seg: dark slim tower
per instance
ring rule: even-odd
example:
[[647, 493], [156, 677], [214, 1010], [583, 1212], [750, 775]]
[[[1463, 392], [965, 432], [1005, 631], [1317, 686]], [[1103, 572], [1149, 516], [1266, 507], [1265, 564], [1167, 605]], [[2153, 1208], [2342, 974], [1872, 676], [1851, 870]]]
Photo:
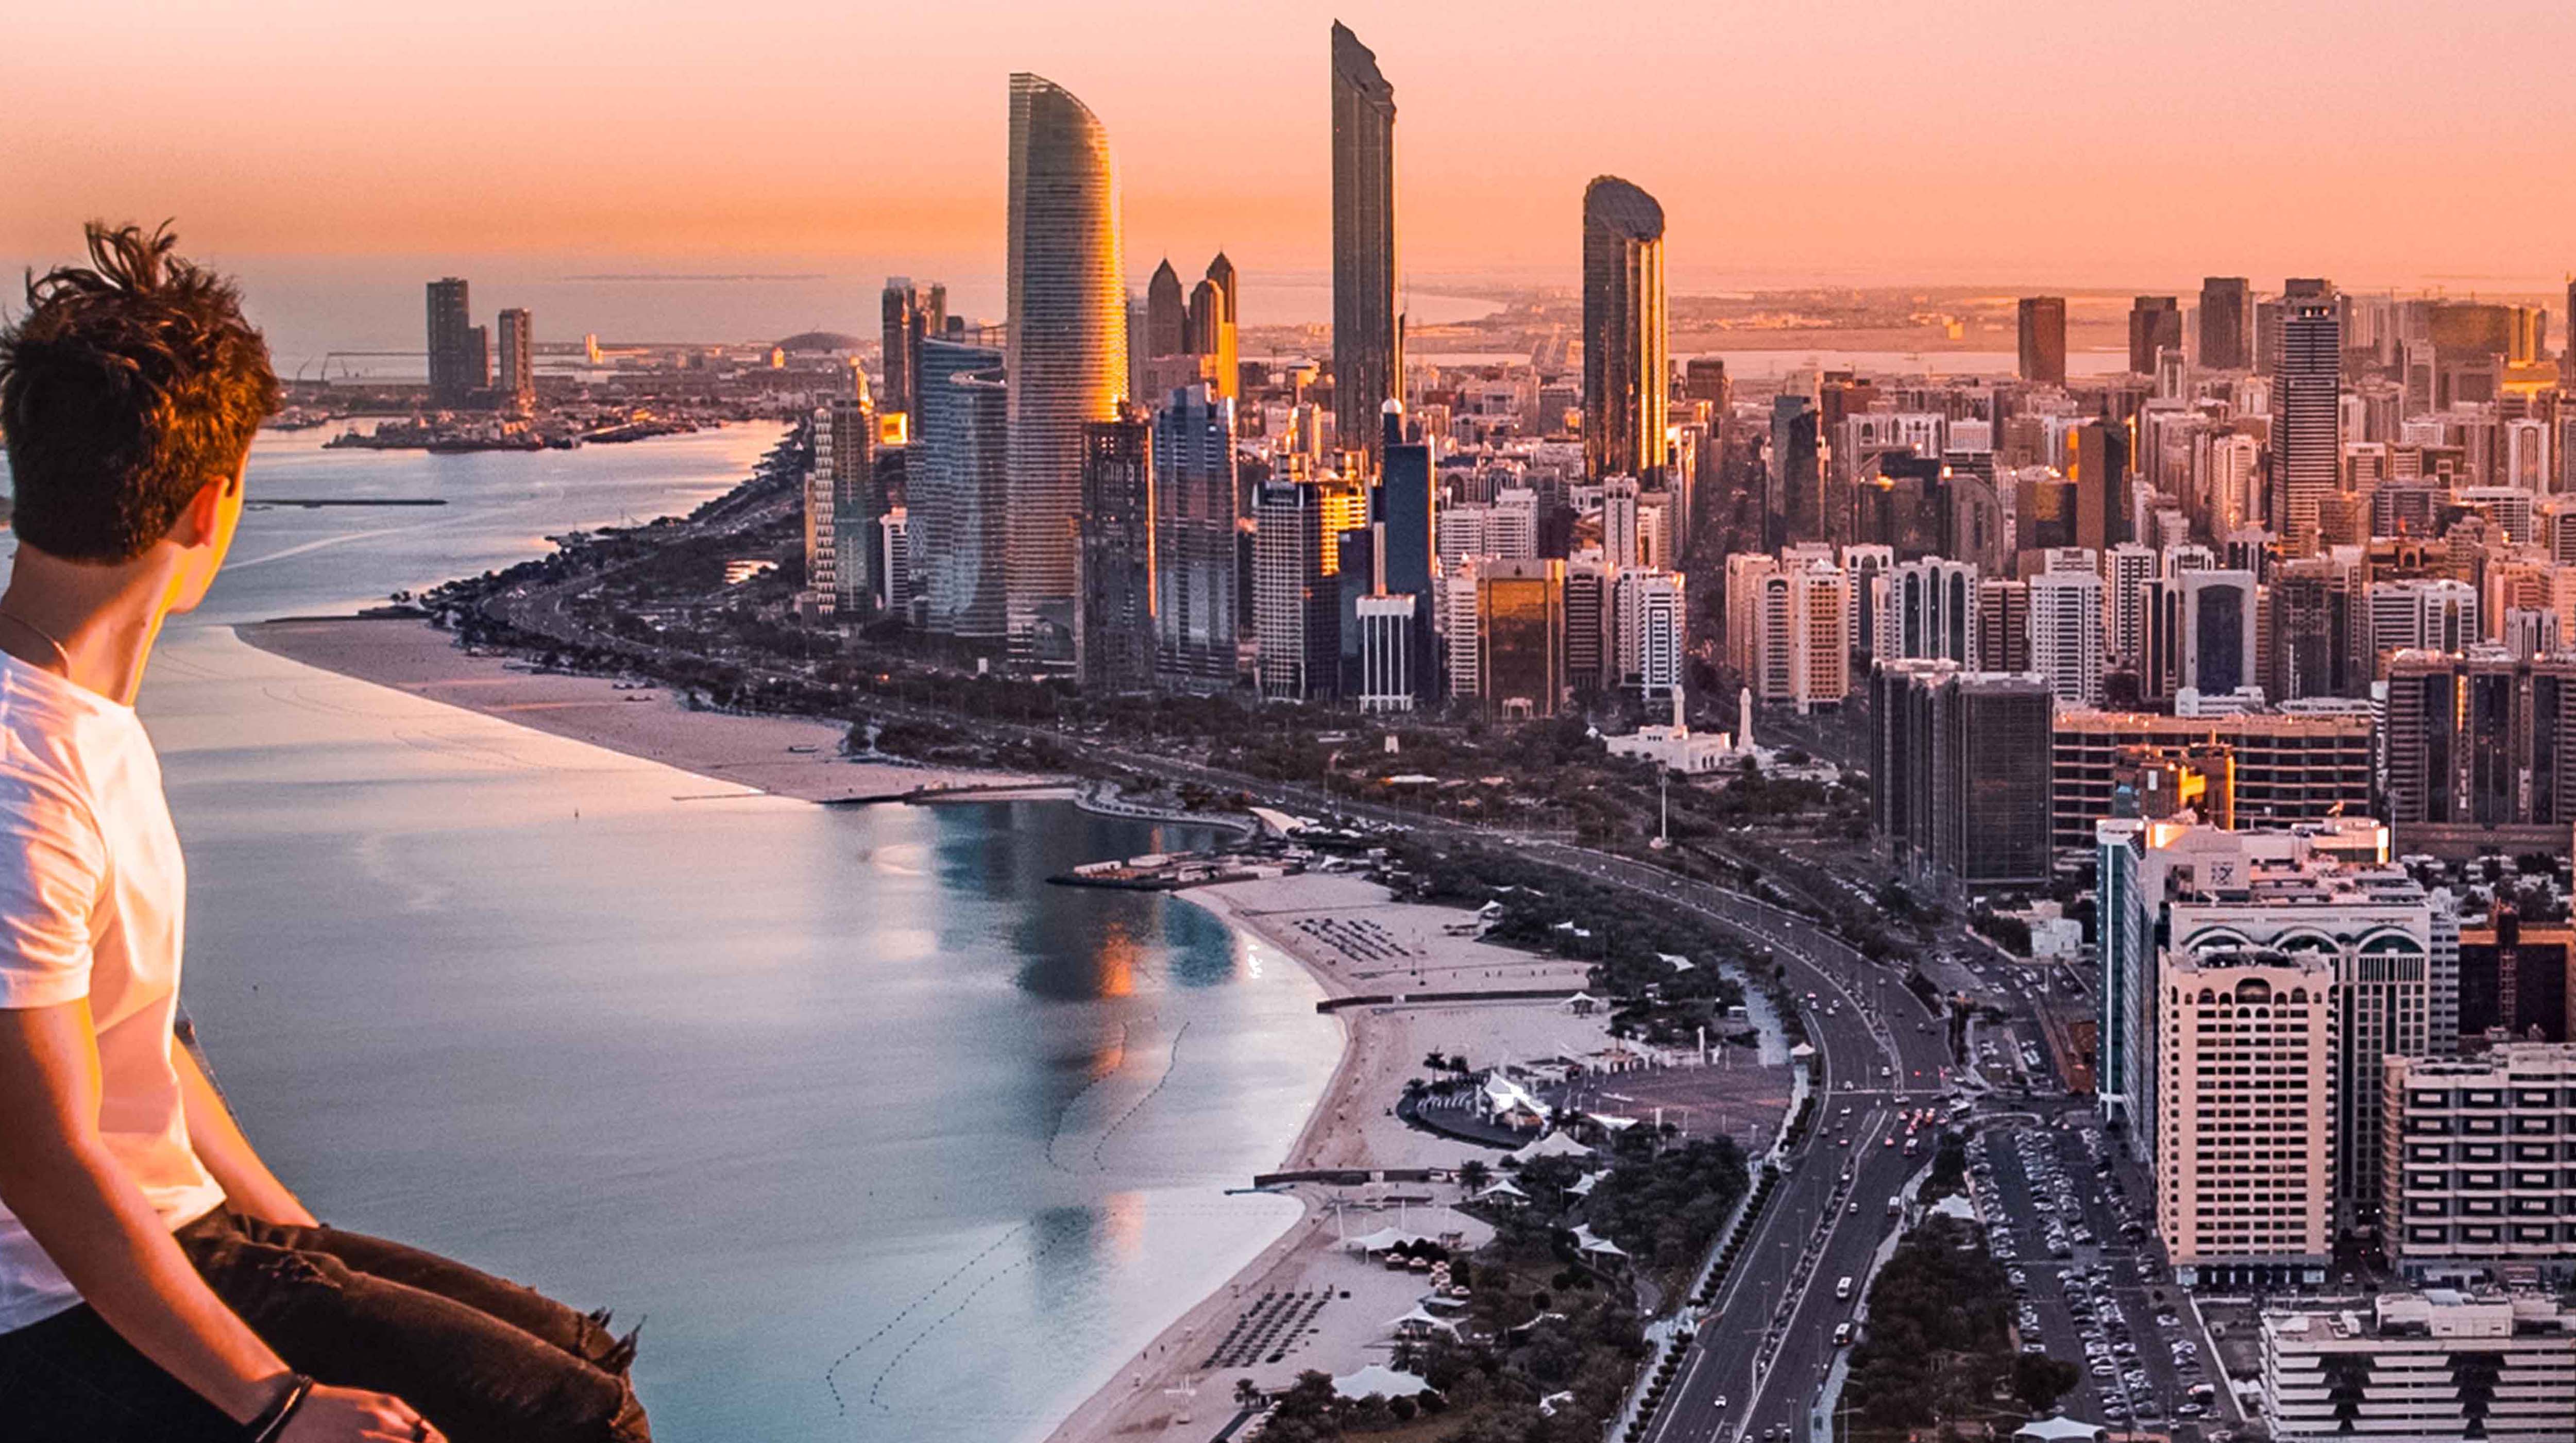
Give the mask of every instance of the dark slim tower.
[[2159, 351], [2168, 350], [2182, 351], [2182, 319], [2177, 296], [2137, 296], [2129, 317], [2129, 369], [2132, 373], [2151, 376], [2156, 375], [2156, 361]]
[[1156, 643], [1154, 612], [1156, 590], [1155, 519], [1151, 427], [1130, 407], [1120, 418], [1086, 424], [1076, 623], [1077, 672], [1083, 686], [1118, 693], [1149, 690], [1154, 684]]
[[2246, 370], [2252, 366], [2250, 282], [2244, 277], [2207, 277], [2202, 287], [2199, 316], [2200, 366], [2212, 370]]
[[2324, 281], [2292, 280], [2284, 299], [2280, 356], [2276, 374], [2272, 527], [2280, 537], [2284, 556], [2313, 555], [2320, 543], [2320, 506], [2340, 488], [2340, 371], [2342, 338], [2338, 298]]
[[2075, 545], [2101, 552], [2131, 538], [2130, 497], [2128, 483], [2130, 443], [2126, 426], [2097, 420], [2083, 425], [2069, 440], [2072, 452], [2070, 470], [2076, 498]]
[[1394, 130], [1396, 114], [1392, 88], [1378, 69], [1375, 57], [1348, 28], [1336, 22], [1331, 31], [1335, 416], [1343, 448], [1367, 447], [1373, 465], [1380, 460], [1377, 418], [1385, 400], [1401, 400], [1403, 316], [1396, 231]]
[[513, 408], [525, 411], [534, 403], [532, 316], [524, 307], [501, 310], [498, 317], [498, 387]]
[[463, 405], [471, 391], [482, 383], [479, 375], [469, 376], [472, 343], [468, 283], [462, 279], [450, 277], [427, 283], [427, 350], [428, 380], [433, 406], [452, 408]]
[[2066, 304], [2063, 296], [2022, 297], [2018, 305], [2019, 374], [2024, 381], [2061, 385], [2066, 381]]
[[1240, 606], [1237, 545], [1240, 502], [1234, 442], [1234, 405], [1202, 385], [1175, 391], [1154, 418], [1157, 682], [1166, 691], [1223, 692], [1236, 682]]
[[1237, 326], [1238, 281], [1234, 265], [1222, 251], [1210, 262], [1200, 287], [1211, 295], [1210, 317], [1204, 324], [1204, 346], [1201, 353], [1210, 357], [1214, 385], [1219, 396], [1229, 400], [1240, 400], [1240, 362]]
[[1660, 481], [1666, 461], [1668, 358], [1663, 246], [1664, 213], [1653, 197], [1625, 180], [1603, 175], [1591, 181], [1585, 193], [1583, 231], [1584, 442], [1587, 474], [1594, 479], [1615, 474]]
[[1167, 257], [1160, 264], [1149, 281], [1146, 296], [1146, 323], [1145, 332], [1148, 358], [1159, 358], [1183, 353], [1186, 349], [1186, 306], [1183, 291], [1175, 270]]

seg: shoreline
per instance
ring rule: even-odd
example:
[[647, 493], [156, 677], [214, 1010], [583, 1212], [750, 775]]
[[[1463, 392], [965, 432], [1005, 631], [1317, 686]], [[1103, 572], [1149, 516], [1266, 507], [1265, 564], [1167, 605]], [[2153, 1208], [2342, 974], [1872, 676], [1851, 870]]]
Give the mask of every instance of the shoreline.
[[[1267, 1290], [1291, 1291], [1336, 1259], [1324, 1212], [1338, 1191], [1312, 1183], [1274, 1190], [1298, 1198], [1303, 1211], [1251, 1261], [1220, 1281], [1109, 1373], [1103, 1382], [1044, 1436], [1045, 1443], [1093, 1443], [1097, 1440], [1203, 1439], [1232, 1416], [1231, 1378], [1302, 1370], [1330, 1359], [1294, 1357], [1287, 1364], [1201, 1370], [1197, 1340], [1221, 1334], [1227, 1317]], [[1526, 1033], [1568, 1031], [1553, 1002], [1441, 1003], [1436, 1000], [1402, 1006], [1358, 1006], [1332, 1010], [1344, 1030], [1341, 1055], [1278, 1168], [1447, 1166], [1484, 1153], [1466, 1144], [1413, 1129], [1392, 1116], [1391, 1101], [1416, 1072], [1424, 1031], [1455, 1049], [1460, 1030], [1470, 1034], [1469, 1052], [1489, 1057], [1531, 1040]], [[1172, 893], [1296, 962], [1332, 1000], [1371, 989], [1296, 920], [1324, 914], [1382, 919], [1398, 931], [1410, 930], [1426, 946], [1414, 975], [1427, 971], [1517, 972], [1529, 981], [1578, 981], [1589, 974], [1587, 964], [1510, 951], [1478, 940], [1443, 936], [1434, 919], [1455, 919], [1452, 910], [1394, 901], [1383, 887], [1351, 874], [1308, 873], [1288, 877], [1207, 885]], [[1342, 1337], [1317, 1342], [1315, 1351], [1376, 1352], [1378, 1327], [1367, 1326], [1365, 1342]], [[1206, 1411], [1172, 1401], [1209, 1390]], [[1325, 1371], [1349, 1372], [1359, 1364], [1349, 1359]]]
[[236, 637], [254, 648], [323, 670], [765, 794], [830, 805], [1056, 799], [1073, 797], [1070, 779], [995, 770], [848, 760], [839, 755], [845, 729], [832, 721], [690, 709], [661, 684], [541, 671], [508, 654], [473, 654], [455, 645], [453, 635], [414, 617], [286, 617], [233, 626]]

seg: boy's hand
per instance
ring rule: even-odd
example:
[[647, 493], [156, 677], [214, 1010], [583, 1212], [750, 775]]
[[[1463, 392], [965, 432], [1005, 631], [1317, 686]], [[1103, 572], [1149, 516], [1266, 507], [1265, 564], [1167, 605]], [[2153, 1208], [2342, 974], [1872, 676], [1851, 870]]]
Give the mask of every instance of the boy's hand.
[[315, 1386], [281, 1434], [278, 1443], [445, 1443], [444, 1436], [407, 1404], [391, 1395], [355, 1389]]

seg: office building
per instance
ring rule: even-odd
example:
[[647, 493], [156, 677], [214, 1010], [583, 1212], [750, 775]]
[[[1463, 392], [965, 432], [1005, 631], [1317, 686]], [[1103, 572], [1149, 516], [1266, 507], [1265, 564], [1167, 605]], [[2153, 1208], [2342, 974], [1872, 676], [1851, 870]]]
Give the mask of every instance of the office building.
[[2273, 1443], [2460, 1443], [2563, 1443], [2576, 1428], [2576, 1313], [2545, 1293], [2468, 1293], [2444, 1288], [2417, 1293], [2382, 1292], [2367, 1303], [2262, 1311], [2260, 1421]]
[[2565, 924], [2526, 923], [2513, 905], [2501, 902], [2491, 909], [2487, 926], [2462, 929], [2459, 1006], [2447, 1024], [2464, 1049], [2475, 1050], [2507, 1041], [2576, 1042], [2576, 930]]
[[1481, 677], [1479, 691], [1489, 718], [1523, 720], [1555, 716], [1564, 699], [1563, 640], [1564, 562], [1551, 559], [1534, 561], [1489, 561], [1478, 565], [1475, 620]]
[[2403, 851], [2466, 859], [2484, 852], [2567, 854], [2576, 819], [2576, 656], [2519, 658], [2503, 648], [2480, 643], [2460, 655], [2404, 650], [2389, 658], [2384, 735], [2386, 813]]
[[2083, 425], [2068, 437], [2068, 480], [2073, 486], [2076, 511], [2074, 546], [2099, 552], [2132, 539], [2131, 460], [2130, 434], [2124, 426], [2098, 421]]
[[2135, 672], [2141, 670], [2148, 651], [2150, 617], [2148, 587], [2162, 576], [2162, 558], [2154, 548], [2133, 542], [2122, 542], [2100, 551], [2098, 565], [2105, 584], [2105, 666]]
[[1665, 470], [1669, 381], [1663, 247], [1664, 213], [1653, 197], [1626, 180], [1601, 175], [1585, 191], [1583, 217], [1584, 446], [1587, 476], [1596, 478], [1617, 475], [1660, 481]]
[[1977, 611], [1981, 590], [1977, 569], [1973, 564], [1934, 557], [1896, 563], [1885, 579], [1882, 615], [1869, 652], [1879, 659], [1943, 659], [1974, 671], [1981, 663]]
[[1148, 691], [1155, 685], [1157, 658], [1155, 508], [1152, 425], [1132, 409], [1115, 420], [1086, 423], [1084, 434], [1083, 497], [1079, 523], [1079, 582], [1075, 615], [1076, 673], [1083, 686], [1113, 693]]
[[2334, 965], [2326, 956], [2245, 949], [2196, 951], [2175, 947], [2163, 952], [2158, 983], [2158, 1090], [2154, 1159], [2157, 1227], [2176, 1281], [2185, 1286], [2274, 1287], [2321, 1282], [2332, 1259], [2334, 1028]]
[[2066, 380], [2066, 304], [2063, 297], [2041, 296], [2020, 298], [2017, 309], [2019, 360], [2019, 376], [2026, 382], [2063, 386]]
[[2242, 688], [2259, 687], [2258, 587], [2251, 572], [2205, 569], [2187, 572], [2180, 577], [2180, 685], [2208, 697], [2224, 697]]
[[2263, 648], [2268, 657], [2269, 674], [2263, 683], [2267, 696], [2277, 702], [2319, 697], [2362, 698], [2375, 678], [2375, 657], [2371, 643], [2364, 567], [2337, 556], [2291, 560], [2275, 567], [2268, 590], [2270, 642]]
[[1240, 398], [1241, 370], [1238, 336], [1239, 282], [1234, 264], [1221, 250], [1211, 261], [1199, 285], [1193, 291], [1189, 313], [1190, 339], [1193, 350], [1205, 359], [1210, 380], [1219, 396], [1232, 401]]
[[1429, 630], [1418, 623], [1421, 598], [1411, 594], [1374, 593], [1356, 598], [1353, 617], [1358, 633], [1359, 673], [1349, 692], [1363, 713], [1411, 712], [1428, 682], [1419, 674], [1431, 660], [1419, 643]]
[[2199, 365], [2206, 370], [2237, 371], [2252, 369], [2250, 281], [2242, 277], [2210, 277], [2204, 279], [2198, 315]]
[[2314, 291], [2284, 300], [2280, 357], [2275, 373], [2277, 415], [2273, 432], [2273, 527], [2280, 534], [2285, 557], [2315, 553], [2320, 543], [2321, 505], [2339, 492], [2342, 454], [2340, 420], [2342, 333], [2337, 297], [2320, 281]]
[[951, 342], [926, 341], [914, 379], [917, 428], [907, 456], [908, 500], [917, 571], [922, 577], [926, 628], [936, 633], [976, 639], [999, 639], [1006, 635], [1007, 512], [1009, 503], [1009, 410], [1003, 352]]
[[2061, 708], [2055, 719], [2051, 746], [2052, 846], [2071, 854], [2094, 844], [2096, 823], [2116, 815], [2125, 757], [2217, 752], [2225, 756], [2225, 772], [2219, 779], [2233, 824], [2248, 830], [2278, 830], [2370, 813], [2373, 794], [2373, 733], [2369, 710], [2357, 704], [2351, 709], [2309, 714], [2250, 712], [2201, 717]]
[[2134, 374], [2153, 376], [2158, 373], [2159, 353], [2170, 352], [2179, 356], [2183, 349], [2183, 323], [2178, 298], [2171, 296], [2137, 296], [2128, 319], [2128, 370]]
[[1157, 682], [1165, 690], [1207, 693], [1231, 690], [1238, 676], [1239, 597], [1237, 541], [1240, 511], [1233, 403], [1198, 385], [1173, 394], [1154, 418], [1156, 601], [1155, 618]]
[[2562, 1283], [2576, 1273], [2576, 1171], [2561, 1151], [2576, 1134], [2576, 1048], [2563, 1043], [2512, 1042], [2470, 1058], [2387, 1057], [2382, 1095], [2390, 1157], [2384, 1180], [2384, 1246], [2392, 1262], [2413, 1280], [2457, 1280], [2510, 1267], [2536, 1269]]
[[[1374, 592], [1416, 597], [1410, 671], [1420, 688], [1418, 699], [1429, 700], [1436, 694], [1437, 667], [1429, 664], [1434, 652], [1429, 601], [1434, 594], [1434, 562], [1438, 523], [1433, 468], [1433, 446], [1427, 441], [1407, 440], [1402, 405], [1390, 399], [1381, 409], [1382, 461], [1378, 482], [1370, 494], [1371, 523], [1376, 532]], [[1535, 507], [1527, 512], [1530, 555], [1536, 554]]]
[[430, 401], [433, 406], [450, 409], [462, 407], [488, 385], [480, 332], [471, 323], [468, 281], [451, 277], [427, 283], [427, 358]]
[[1345, 533], [1364, 528], [1366, 499], [1356, 486], [1336, 478], [1262, 482], [1255, 489], [1255, 528], [1253, 538], [1253, 607], [1259, 688], [1265, 698], [1297, 700], [1338, 696], [1343, 678], [1340, 629], [1342, 540]]
[[1150, 361], [1190, 354], [1187, 299], [1177, 273], [1167, 256], [1161, 261], [1149, 280], [1145, 300], [1145, 336]]
[[876, 475], [877, 417], [865, 399], [837, 399], [813, 413], [813, 465], [808, 482], [805, 523], [805, 552], [808, 592], [818, 615], [863, 616], [870, 611], [882, 580], [874, 572], [876, 524], [885, 509]]
[[1911, 874], [1942, 886], [1967, 887], [2036, 885], [2050, 876], [2048, 772], [2044, 759], [2053, 699], [2036, 677], [1971, 672], [1947, 660], [1881, 662], [1871, 675], [1872, 831]]
[[914, 557], [912, 552], [909, 515], [906, 507], [898, 505], [890, 508], [879, 520], [879, 530], [871, 573], [881, 578], [880, 588], [873, 601], [875, 609], [889, 615], [912, 620], [915, 595], [913, 584]]
[[1382, 438], [1375, 422], [1386, 400], [1403, 400], [1403, 310], [1397, 234], [1393, 90], [1368, 49], [1338, 21], [1331, 30], [1331, 111], [1334, 307], [1332, 332], [1336, 419], [1344, 448], [1368, 447], [1374, 465]]
[[2105, 608], [2103, 578], [2091, 571], [2048, 571], [2028, 579], [2030, 668], [2042, 675], [2062, 706], [2098, 707], [2103, 697]]
[[524, 308], [505, 308], [499, 312], [497, 322], [497, 387], [505, 406], [523, 414], [533, 408], [536, 395], [531, 312]]
[[1072, 658], [1085, 424], [1117, 418], [1127, 382], [1126, 325], [1116, 176], [1107, 133], [1087, 107], [1065, 89], [1033, 74], [1017, 73], [1010, 81], [1006, 371], [1008, 384], [1007, 625], [1014, 661], [1043, 669], [1070, 668]]
[[1796, 542], [1823, 539], [1827, 533], [1819, 412], [1813, 397], [1785, 394], [1775, 397], [1771, 416], [1764, 521], [1765, 550], [1777, 550]]

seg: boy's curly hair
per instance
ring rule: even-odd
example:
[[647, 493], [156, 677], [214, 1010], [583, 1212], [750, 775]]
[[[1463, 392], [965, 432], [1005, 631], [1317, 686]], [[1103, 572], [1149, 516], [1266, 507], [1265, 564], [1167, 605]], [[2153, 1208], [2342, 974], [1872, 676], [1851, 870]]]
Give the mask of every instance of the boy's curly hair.
[[0, 418], [16, 486], [14, 524], [24, 544], [60, 558], [101, 564], [132, 560], [165, 536], [198, 490], [236, 478], [256, 429], [277, 406], [278, 386], [263, 338], [242, 316], [238, 291], [229, 280], [177, 257], [167, 223], [152, 232], [92, 222], [85, 229], [90, 265], [61, 267], [27, 281], [28, 312], [0, 330]]

